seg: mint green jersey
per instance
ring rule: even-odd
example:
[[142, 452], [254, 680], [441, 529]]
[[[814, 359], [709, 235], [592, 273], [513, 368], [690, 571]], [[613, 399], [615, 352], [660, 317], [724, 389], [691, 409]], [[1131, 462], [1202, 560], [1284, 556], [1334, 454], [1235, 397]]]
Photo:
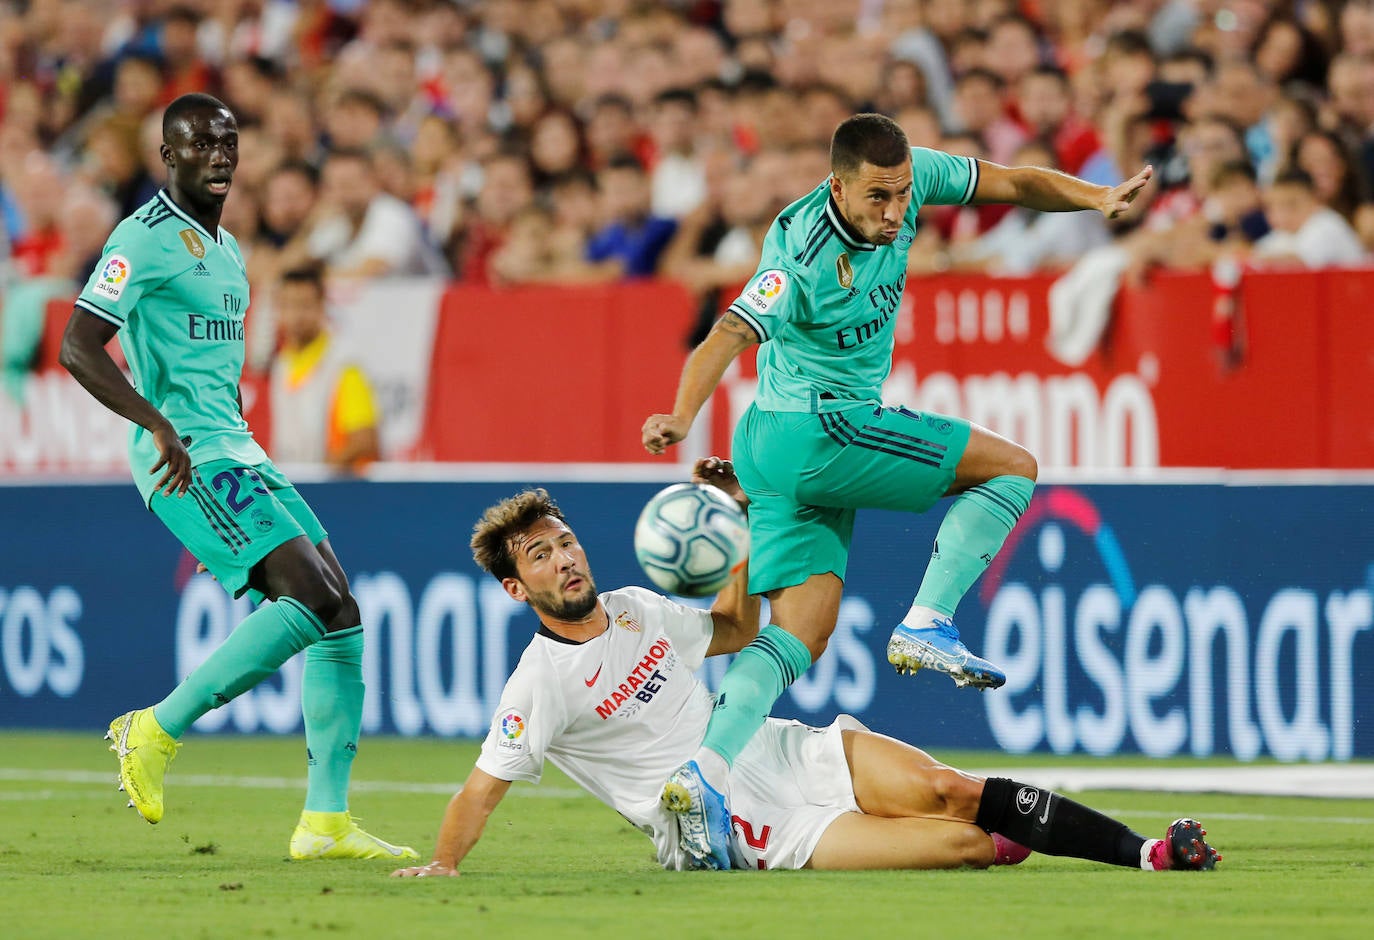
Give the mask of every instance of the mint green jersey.
[[758, 272], [729, 309], [750, 325], [759, 336], [757, 407], [768, 411], [821, 413], [847, 408], [864, 401], [881, 402], [881, 387], [890, 372], [897, 313], [905, 284], [908, 254], [916, 231], [918, 209], [924, 204], [965, 204], [973, 197], [978, 181], [977, 160], [922, 148], [912, 148], [913, 196], [895, 242], [881, 247], [862, 241], [842, 217], [830, 194], [829, 180], [782, 211], [767, 232]]
[[[213, 236], [172, 201], [165, 189], [115, 228], [76, 306], [119, 327], [121, 347], [132, 371], [135, 388], [168, 419], [187, 445], [193, 465], [224, 458], [251, 467], [267, 460], [239, 411], [237, 395], [244, 358], [244, 315], [249, 303], [249, 288], [243, 257], [234, 238], [220, 227]], [[158, 476], [147, 472], [160, 458], [150, 432], [134, 424], [128, 437], [132, 475], [146, 503], [151, 498]]]

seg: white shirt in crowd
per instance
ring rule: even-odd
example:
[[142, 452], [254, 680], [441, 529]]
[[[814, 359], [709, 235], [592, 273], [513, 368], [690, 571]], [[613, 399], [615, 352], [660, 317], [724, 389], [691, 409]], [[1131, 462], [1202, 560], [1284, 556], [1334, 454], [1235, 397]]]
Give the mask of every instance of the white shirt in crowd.
[[1345, 219], [1333, 209], [1323, 207], [1316, 210], [1296, 232], [1272, 231], [1256, 242], [1254, 251], [1257, 258], [1292, 256], [1299, 257], [1307, 268], [1319, 268], [1331, 266], [1358, 264], [1365, 260], [1365, 250], [1358, 235]]
[[440, 273], [441, 265], [432, 249], [425, 243], [418, 220], [409, 206], [403, 201], [389, 194], [381, 193], [371, 200], [355, 236], [348, 221], [340, 214], [321, 221], [310, 234], [308, 248], [312, 256], [338, 268], [350, 269], [369, 259], [379, 259], [387, 262], [387, 275]]
[[699, 159], [675, 153], [670, 153], [662, 156], [651, 174], [651, 212], [656, 216], [679, 219], [698, 207], [706, 197], [707, 189], [704, 167]]
[[992, 260], [994, 274], [1023, 275], [1032, 273], [1050, 262], [1076, 260], [1092, 249], [1107, 244], [1112, 240], [1102, 215], [1096, 212], [1041, 213], [1016, 207], [992, 228], [970, 245], [959, 250], [960, 257]]

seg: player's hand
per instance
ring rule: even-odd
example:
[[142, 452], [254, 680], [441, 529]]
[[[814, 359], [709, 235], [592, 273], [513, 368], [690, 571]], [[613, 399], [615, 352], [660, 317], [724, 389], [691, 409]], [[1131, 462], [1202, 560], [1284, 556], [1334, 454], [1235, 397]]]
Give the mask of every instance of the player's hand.
[[1153, 166], [1147, 165], [1130, 179], [1110, 190], [1098, 208], [1107, 219], [1115, 219], [1127, 210], [1153, 176]]
[[691, 420], [665, 414], [656, 414], [650, 416], [645, 422], [642, 429], [642, 442], [648, 452], [655, 455], [661, 455], [667, 447], [682, 440], [691, 428]]
[[148, 472], [152, 475], [165, 468], [153, 491], [167, 495], [176, 494], [179, 498], [185, 495], [191, 483], [191, 461], [185, 444], [170, 423], [165, 423], [153, 431], [153, 440], [160, 453], [160, 459]]
[[737, 502], [743, 508], [747, 507], [749, 500], [738, 481], [731, 460], [711, 456], [697, 461], [693, 468], [692, 482], [715, 486]]
[[457, 869], [437, 862], [432, 862], [424, 866], [419, 866], [397, 869], [391, 873], [391, 877], [396, 878], [454, 877], [458, 877], [460, 873]]

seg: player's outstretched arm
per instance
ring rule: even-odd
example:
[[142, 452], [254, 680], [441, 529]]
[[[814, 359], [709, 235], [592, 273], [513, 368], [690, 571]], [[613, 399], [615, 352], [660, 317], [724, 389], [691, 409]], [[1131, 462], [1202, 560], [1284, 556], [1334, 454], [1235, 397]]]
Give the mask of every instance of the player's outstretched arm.
[[672, 414], [657, 414], [649, 416], [642, 428], [642, 442], [648, 452], [659, 456], [669, 446], [684, 439], [702, 406], [716, 388], [726, 368], [743, 350], [759, 341], [758, 334], [736, 313], [728, 312], [714, 325], [705, 340], [692, 352], [684, 366]]
[[[725, 588], [720, 591], [711, 608], [714, 625], [712, 640], [707, 651], [707, 656], [738, 652], [757, 636], [760, 620], [761, 600], [748, 592], [748, 571], [746, 563]], [[747, 512], [748, 498], [737, 480], [731, 461], [712, 456], [698, 460], [693, 469], [692, 481], [715, 486], [735, 501]]]
[[510, 782], [492, 776], [474, 767], [462, 789], [450, 800], [443, 819], [431, 862], [427, 865], [398, 869], [392, 873], [392, 877], [455, 877], [459, 874], [458, 866], [480, 838], [488, 818], [509, 790]]
[[118, 331], [114, 325], [79, 308], [75, 307], [65, 330], [58, 361], [94, 397], [112, 411], [152, 432], [160, 454], [160, 461], [149, 470], [150, 475], [162, 470], [156, 489], [167, 494], [183, 495], [191, 484], [191, 464], [189, 454], [170, 422], [148, 401], [136, 391], [110, 356], [105, 347]]
[[1095, 209], [1109, 219], [1115, 218], [1126, 211], [1153, 175], [1153, 168], [1147, 165], [1130, 179], [1115, 187], [1099, 186], [1061, 172], [1040, 167], [1007, 167], [979, 160], [979, 180], [972, 199], [972, 203], [1009, 203], [1040, 211], [1069, 211]]

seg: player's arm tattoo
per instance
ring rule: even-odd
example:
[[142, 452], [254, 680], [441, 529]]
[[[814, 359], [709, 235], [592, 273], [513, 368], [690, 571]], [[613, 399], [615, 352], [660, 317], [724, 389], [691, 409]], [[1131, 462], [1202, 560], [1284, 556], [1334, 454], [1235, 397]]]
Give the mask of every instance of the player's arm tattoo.
[[728, 310], [717, 323], [715, 329], [730, 334], [738, 339], [743, 340], [751, 344], [759, 342], [761, 338], [753, 327], [732, 310]]

